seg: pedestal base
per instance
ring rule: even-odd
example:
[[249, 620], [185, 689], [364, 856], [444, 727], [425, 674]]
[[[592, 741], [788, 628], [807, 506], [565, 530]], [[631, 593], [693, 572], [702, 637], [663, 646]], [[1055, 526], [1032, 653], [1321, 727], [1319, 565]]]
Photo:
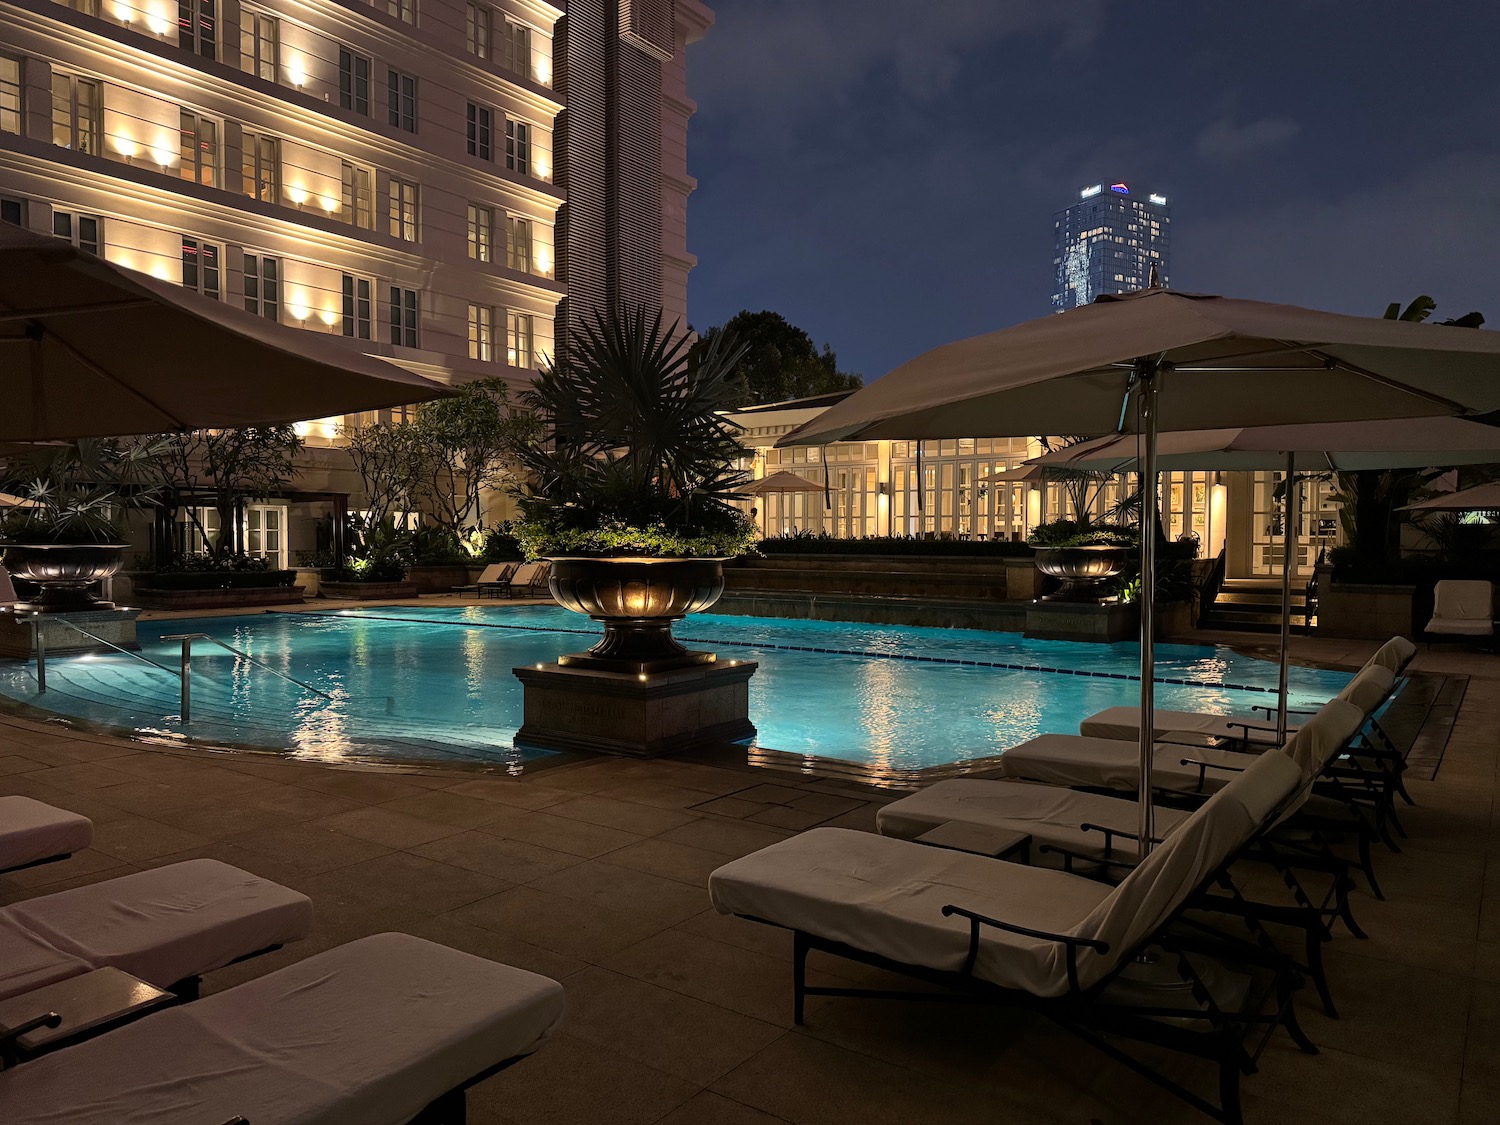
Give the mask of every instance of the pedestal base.
[[757, 730], [748, 718], [748, 682], [759, 666], [754, 662], [734, 661], [657, 673], [631, 674], [548, 664], [513, 669], [524, 692], [523, 724], [515, 739], [516, 743], [554, 750], [599, 752], [646, 758], [752, 738]]
[[[107, 602], [102, 607], [80, 612], [43, 614], [37, 620], [49, 655], [69, 655], [112, 651], [108, 645], [95, 642], [63, 622], [68, 622], [89, 633], [122, 648], [133, 650], [139, 648], [136, 636], [136, 621], [141, 611], [137, 609], [108, 608]], [[23, 613], [0, 612], [0, 657], [16, 657], [28, 659], [35, 655], [32, 619]]]

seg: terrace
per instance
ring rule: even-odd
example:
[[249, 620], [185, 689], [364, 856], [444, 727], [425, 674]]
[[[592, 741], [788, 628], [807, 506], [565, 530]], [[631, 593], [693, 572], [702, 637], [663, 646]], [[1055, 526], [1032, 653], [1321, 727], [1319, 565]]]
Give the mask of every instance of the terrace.
[[[732, 859], [818, 824], [873, 830], [875, 809], [891, 794], [851, 783], [691, 759], [651, 762], [592, 760], [505, 778], [470, 769], [335, 768], [267, 755], [160, 748], [8, 716], [0, 721], [0, 788], [81, 812], [96, 821], [95, 845], [69, 860], [0, 877], [0, 900], [7, 903], [193, 857], [213, 857], [306, 893], [315, 903], [311, 938], [206, 978], [211, 993], [364, 935], [396, 929], [553, 977], [565, 984], [569, 1011], [560, 1033], [532, 1058], [470, 1091], [470, 1120], [484, 1125], [605, 1121], [662, 1125], [984, 1120], [1031, 1122], [1203, 1121], [1196, 1112], [1037, 1018], [988, 1007], [814, 998], [803, 1028], [791, 1025], [790, 936], [713, 912], [705, 888], [709, 872]], [[1500, 1115], [1500, 884], [1489, 878], [1486, 861], [1500, 834], [1493, 805], [1500, 719], [1500, 658], [1455, 649], [1419, 653], [1414, 669], [1471, 676], [1446, 745], [1414, 764], [1403, 854], [1378, 857], [1388, 902], [1355, 894], [1366, 942], [1340, 932], [1325, 954], [1343, 1018], [1326, 1019], [1304, 989], [1298, 1012], [1321, 1057], [1302, 1056], [1283, 1035], [1274, 1037], [1244, 1089], [1248, 1122], [1489, 1121]], [[1297, 659], [1357, 665], [1373, 645], [1297, 638]], [[813, 955], [813, 983], [866, 983], [876, 972]]]

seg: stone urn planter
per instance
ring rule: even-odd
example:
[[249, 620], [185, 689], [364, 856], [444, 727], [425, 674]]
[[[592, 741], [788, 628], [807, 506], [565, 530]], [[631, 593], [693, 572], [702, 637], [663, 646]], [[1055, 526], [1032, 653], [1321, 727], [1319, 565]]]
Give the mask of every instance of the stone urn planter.
[[1063, 585], [1055, 594], [1042, 596], [1045, 601], [1078, 602], [1101, 604], [1109, 600], [1101, 591], [1102, 584], [1122, 573], [1135, 549], [1130, 547], [1100, 545], [1068, 547], [1038, 548], [1035, 557], [1036, 568], [1044, 574], [1061, 580]]
[[93, 595], [87, 587], [117, 573], [123, 565], [128, 544], [6, 544], [3, 548], [3, 563], [13, 575], [42, 587], [40, 595], [25, 607], [34, 612], [80, 612], [110, 607]]
[[645, 674], [714, 663], [712, 653], [689, 651], [672, 637], [672, 625], [688, 614], [710, 608], [724, 591], [723, 558], [553, 557], [550, 561], [549, 588], [559, 604], [575, 612], [585, 614], [604, 625], [604, 638], [585, 653], [561, 656], [559, 666]]

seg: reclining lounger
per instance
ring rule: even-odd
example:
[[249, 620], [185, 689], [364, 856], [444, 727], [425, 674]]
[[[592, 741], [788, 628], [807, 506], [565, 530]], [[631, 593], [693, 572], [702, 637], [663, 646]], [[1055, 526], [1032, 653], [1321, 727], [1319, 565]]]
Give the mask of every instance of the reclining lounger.
[[312, 905], [307, 896], [216, 860], [198, 859], [153, 869], [19, 902], [0, 910], [0, 1000], [99, 968], [115, 967], [160, 988], [171, 989], [186, 999], [196, 995], [198, 976], [306, 936], [311, 929]]
[[463, 1121], [465, 1088], [537, 1049], [562, 1020], [562, 985], [544, 977], [403, 934], [386, 933], [356, 940], [204, 999], [165, 1011], [0, 1074], [0, 1102], [7, 1125], [67, 1122], [71, 1125], [216, 1125], [237, 1119], [256, 1125], [401, 1125], [418, 1116], [431, 1123]]
[[[814, 948], [976, 996], [1036, 1010], [1220, 1121], [1239, 1122], [1239, 1075], [1255, 1069], [1242, 1041], [1250, 1029], [1283, 1023], [1304, 1050], [1315, 1051], [1296, 1024], [1290, 1000], [1301, 979], [1289, 962], [1267, 949], [1243, 948], [1237, 952], [1274, 970], [1275, 1011], [1263, 1016], [1257, 1004], [1233, 1011], [1209, 1003], [1167, 1023], [1149, 1018], [1150, 1010], [1110, 992], [1110, 987], [1140, 949], [1160, 943], [1183, 980], [1200, 990], [1205, 986], [1167, 925], [1300, 790], [1303, 772], [1284, 754], [1265, 754], [1188, 818], [1116, 886], [1051, 869], [1029, 867], [850, 830], [817, 828], [725, 865], [710, 875], [710, 893], [715, 909], [794, 931], [794, 1018], [801, 1024], [806, 995], [901, 997], [906, 993], [807, 986], [806, 954]], [[1219, 1104], [1215, 1106], [1099, 1035], [1110, 1032], [1215, 1061], [1219, 1070]]]
[[[911, 840], [947, 823], [1025, 833], [1041, 848], [1032, 854], [1049, 866], [1058, 862], [1071, 871], [1075, 861], [1133, 861], [1137, 854], [1140, 806], [1131, 798], [1007, 780], [953, 779], [939, 782], [881, 808], [876, 817], [882, 835]], [[1305, 931], [1305, 965], [1330, 1016], [1336, 1014], [1322, 964], [1321, 945], [1331, 937], [1327, 923], [1330, 915], [1340, 916], [1354, 933], [1360, 934], [1348, 902], [1349, 877], [1336, 877], [1332, 891], [1337, 904], [1333, 909], [1315, 905], [1280, 855], [1272, 852], [1264, 857], [1277, 864], [1298, 905], [1253, 904], [1259, 919], [1297, 925]], [[1282, 816], [1283, 821], [1303, 805], [1314, 779], [1356, 732], [1364, 716], [1354, 705], [1337, 701], [1327, 704], [1290, 742], [1285, 753], [1301, 768], [1304, 782]], [[1167, 838], [1190, 817], [1187, 809], [1158, 803], [1153, 814], [1158, 837]], [[1240, 912], [1236, 904], [1214, 898], [1210, 905]], [[1241, 755], [1241, 768], [1255, 759]]]
[[[1195, 712], [1157, 709], [1154, 713], [1154, 737], [1159, 738], [1173, 733], [1226, 739], [1259, 750], [1275, 745], [1275, 706], [1257, 706], [1251, 710], [1264, 711], [1264, 715], [1218, 715]], [[1111, 707], [1086, 718], [1080, 724], [1079, 733], [1084, 736], [1136, 741], [1139, 734], [1141, 712], [1138, 706]], [[1416, 646], [1402, 637], [1395, 637], [1383, 645], [1359, 671], [1378, 666], [1386, 668], [1397, 678], [1416, 653]], [[1286, 728], [1289, 738], [1299, 728], [1293, 723]], [[1313, 712], [1291, 712], [1295, 714], [1309, 714]]]
[[88, 847], [92, 840], [92, 822], [87, 818], [24, 796], [0, 796], [0, 874], [63, 859]]

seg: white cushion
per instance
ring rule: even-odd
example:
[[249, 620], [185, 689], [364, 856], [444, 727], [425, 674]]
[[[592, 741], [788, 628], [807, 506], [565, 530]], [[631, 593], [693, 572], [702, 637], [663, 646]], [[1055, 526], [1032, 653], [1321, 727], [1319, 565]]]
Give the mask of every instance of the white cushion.
[[16, 903], [0, 913], [49, 943], [97, 967], [113, 966], [161, 988], [221, 967], [248, 954], [305, 937], [311, 929], [312, 904], [305, 895], [218, 861], [199, 858]]
[[1398, 636], [1392, 638], [1383, 644], [1372, 657], [1367, 667], [1371, 665], [1378, 665], [1388, 668], [1394, 673], [1399, 675], [1416, 654], [1416, 645], [1404, 637]]
[[1494, 632], [1494, 623], [1487, 618], [1482, 620], [1467, 618], [1451, 618], [1434, 616], [1425, 627], [1426, 633], [1444, 633], [1452, 635], [1479, 636], [1492, 636]]
[[[1137, 792], [1139, 787], [1139, 752], [1136, 743], [1120, 740], [1056, 734], [1042, 735], [1002, 752], [998, 768], [1008, 777], [1058, 786], [1078, 786]], [[1200, 779], [1199, 767], [1181, 765], [1186, 758], [1241, 769], [1256, 759], [1257, 755], [1216, 749], [1161, 744], [1155, 747], [1152, 769], [1152, 783], [1157, 787], [1182, 792], [1211, 792], [1225, 785], [1235, 774], [1227, 770], [1207, 770]]]
[[[1103, 855], [1104, 834], [1081, 830], [1085, 823], [1134, 834], [1139, 831], [1139, 805], [1133, 800], [1051, 786], [999, 780], [953, 779], [941, 781], [879, 809], [876, 818], [881, 834], [909, 840], [945, 823], [959, 823], [1031, 834], [1034, 844], [1053, 844], [1084, 854]], [[1166, 836], [1188, 817], [1187, 811], [1158, 805], [1153, 816], [1157, 836]], [[1115, 851], [1134, 855], [1136, 843], [1116, 841]], [[1046, 858], [1034, 850], [1032, 863], [1046, 863]]]
[[87, 818], [24, 796], [0, 796], [0, 870], [15, 868], [41, 860], [74, 854], [88, 847], [92, 839], [92, 822]]
[[[1159, 738], [1170, 733], [1186, 733], [1229, 738], [1270, 745], [1276, 744], [1275, 730], [1255, 729], [1275, 726], [1274, 720], [1262, 715], [1222, 715], [1170, 710], [1154, 710], [1154, 737]], [[1134, 741], [1139, 738], [1140, 707], [1118, 706], [1096, 713], [1080, 723], [1079, 733], [1084, 736]], [[1252, 729], [1246, 730], [1240, 723], [1249, 724]]]
[[0, 1001], [90, 971], [94, 966], [80, 958], [61, 950], [0, 912]]
[[1367, 717], [1382, 705], [1395, 684], [1395, 672], [1382, 665], [1366, 665], [1335, 698], [1350, 703], [1362, 710]]
[[1493, 588], [1490, 582], [1482, 580], [1444, 580], [1436, 583], [1434, 590], [1434, 619], [1473, 620], [1490, 622], [1493, 617]]
[[7, 1125], [64, 1122], [74, 1125], [215, 1125], [239, 1114], [255, 1125], [401, 1125], [431, 1101], [500, 1062], [536, 1049], [560, 1023], [564, 1006], [562, 986], [553, 980], [403, 934], [381, 934], [344, 945], [202, 1000], [158, 1013], [105, 1035], [0, 1074], [0, 1099]]

